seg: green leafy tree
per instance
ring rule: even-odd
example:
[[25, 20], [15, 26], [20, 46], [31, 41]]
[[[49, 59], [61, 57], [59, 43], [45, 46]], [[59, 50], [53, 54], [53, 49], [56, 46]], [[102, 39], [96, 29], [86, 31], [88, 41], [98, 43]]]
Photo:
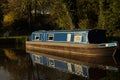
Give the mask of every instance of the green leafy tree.
[[[0, 0], [0, 26], [5, 20], [5, 24], [13, 26], [17, 28], [18, 30], [20, 27], [21, 26], [28, 26], [23, 28], [24, 29], [25, 29], [29, 32], [33, 31], [31, 30], [44, 29], [56, 29], [56, 28], [52, 26], [58, 26], [59, 28], [57, 29], [69, 29], [69, 30], [81, 28], [79, 29], [92, 29], [96, 28], [105, 29], [107, 30], [109, 36], [118, 34], [118, 33], [120, 30], [120, 22], [119, 24], [120, 16], [120, 1], [118, 0]], [[23, 23], [25, 24], [27, 25], [23, 25]], [[44, 26], [44, 28], [41, 27]]]
[[[55, 25], [60, 27], [58, 28], [65, 29], [74, 29], [74, 25], [73, 24], [71, 15], [69, 11], [65, 2], [63, 1], [65, 0], [38, 0], [34, 2], [38, 4], [33, 5], [35, 6], [35, 15], [39, 15], [38, 14], [42, 16], [42, 17], [41, 16], [42, 21], [45, 21], [40, 23], [44, 25], [45, 24], [49, 24], [54, 26]], [[44, 17], [43, 16], [48, 16], [48, 18]], [[45, 18], [47, 19], [42, 19]]]
[[103, 24], [102, 25], [101, 27], [107, 30], [108, 34], [108, 36], [113, 36], [117, 31], [117, 29], [120, 29], [119, 26], [120, 26], [119, 22], [120, 18], [120, 14], [119, 16], [120, 12], [119, 9], [120, 11], [120, 4], [119, 6], [120, 2], [119, 0], [99, 0], [100, 4], [99, 3], [100, 7], [100, 11], [99, 20], [99, 24]]
[[120, 12], [119, 9], [120, 11], [120, 4], [119, 6], [120, 2], [119, 0], [111, 0], [109, 7], [110, 5], [110, 7], [108, 11], [109, 11], [108, 15], [106, 17], [106, 21], [109, 23], [106, 23], [107, 29], [108, 29], [110, 34], [110, 32], [114, 32], [109, 35], [113, 35], [114, 33], [115, 30], [116, 32], [116, 28], [120, 26], [119, 22], [120, 18], [120, 14], [119, 16]]
[[98, 1], [94, 0], [73, 0], [75, 1], [71, 0], [66, 0], [66, 2], [68, 6], [69, 11], [72, 16], [72, 20], [75, 26], [75, 28], [85, 29], [90, 28], [96, 28], [97, 27], [98, 19], [98, 10], [99, 6], [98, 5]]
[[3, 14], [1, 8], [1, 3], [0, 6], [0, 28], [1, 28], [3, 20]]
[[98, 1], [94, 0], [77, 0], [77, 6], [78, 4], [77, 8], [78, 6], [77, 14], [79, 18], [79, 22], [78, 23], [80, 28], [83, 28], [92, 29], [97, 27], [98, 19]]
[[99, 9], [98, 22], [98, 28], [100, 28], [104, 29], [105, 27], [105, 20], [104, 9], [103, 11], [104, 7], [103, 1], [105, 0], [99, 0]]
[[4, 10], [3, 9], [8, 6], [4, 5], [7, 3], [7, 0], [0, 0], [0, 27], [4, 26], [3, 25], [3, 20]]
[[70, 30], [74, 29], [74, 26], [72, 21], [72, 17], [69, 11], [65, 2], [62, 1], [64, 0], [52, 0], [54, 1], [53, 4], [52, 8], [50, 12], [51, 15], [56, 24], [58, 24], [58, 27], [59, 25], [61, 29], [70, 29]]

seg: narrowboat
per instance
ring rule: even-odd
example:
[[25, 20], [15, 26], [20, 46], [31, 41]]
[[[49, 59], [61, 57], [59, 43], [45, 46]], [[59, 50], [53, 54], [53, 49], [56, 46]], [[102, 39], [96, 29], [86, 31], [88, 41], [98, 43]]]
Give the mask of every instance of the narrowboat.
[[117, 42], [112, 42], [108, 43], [106, 36], [106, 31], [104, 30], [99, 29], [95, 29], [93, 30], [61, 30], [45, 31], [42, 30], [38, 31], [32, 32], [31, 37], [30, 35], [29, 41], [26, 41], [26, 48], [27, 50], [31, 50], [38, 51], [42, 53], [43, 52], [47, 54], [53, 55], [57, 56], [66, 57], [70, 56], [72, 58], [78, 59], [77, 58], [88, 56], [86, 57], [93, 57], [100, 56], [98, 57], [107, 56], [114, 56], [117, 48], [118, 46]]

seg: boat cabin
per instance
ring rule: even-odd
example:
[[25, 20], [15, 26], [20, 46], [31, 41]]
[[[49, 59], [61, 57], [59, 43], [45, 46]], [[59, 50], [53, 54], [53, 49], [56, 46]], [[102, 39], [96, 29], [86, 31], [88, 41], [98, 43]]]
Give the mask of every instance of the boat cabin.
[[62, 42], [77, 43], [86, 43], [84, 44], [91, 43], [103, 43], [107, 42], [106, 35], [106, 31], [104, 30], [100, 30], [97, 29], [93, 30], [60, 30], [46, 31], [41, 31], [43, 30], [32, 32], [32, 33], [30, 37], [30, 41], [34, 41], [49, 42]]

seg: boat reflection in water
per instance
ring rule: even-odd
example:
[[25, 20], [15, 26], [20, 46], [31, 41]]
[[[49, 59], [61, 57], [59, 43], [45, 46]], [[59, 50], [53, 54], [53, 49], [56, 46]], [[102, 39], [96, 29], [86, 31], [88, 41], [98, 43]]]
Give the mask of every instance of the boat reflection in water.
[[[98, 64], [96, 60], [95, 61], [94, 59], [95, 63], [93, 62], [89, 63], [90, 61], [90, 60], [85, 62], [84, 60], [84, 62], [79, 60], [73, 60], [60, 57], [59, 57], [48, 55], [41, 53], [29, 52], [30, 54], [30, 56], [34, 64], [38, 64], [46, 66], [52, 68], [57, 69], [61, 71], [77, 75], [83, 77], [87, 79], [91, 79], [92, 78], [97, 79], [99, 77], [101, 78], [102, 77], [106, 76], [106, 73], [107, 71], [111, 71], [118, 72], [119, 70], [118, 66], [117, 68], [117, 63], [115, 59], [116, 58], [112, 58], [112, 57], [110, 58], [113, 60], [108, 61], [109, 63], [108, 65], [105, 61], [101, 61], [105, 63], [100, 63], [100, 65], [98, 60]], [[110, 65], [110, 61], [111, 61], [113, 62], [111, 62], [112, 64]], [[94, 60], [92, 59], [91, 59], [92, 61]], [[107, 60], [107, 58], [105, 59]], [[94, 77], [98, 77], [96, 78]], [[105, 64], [106, 63], [106, 64], [105, 66]]]

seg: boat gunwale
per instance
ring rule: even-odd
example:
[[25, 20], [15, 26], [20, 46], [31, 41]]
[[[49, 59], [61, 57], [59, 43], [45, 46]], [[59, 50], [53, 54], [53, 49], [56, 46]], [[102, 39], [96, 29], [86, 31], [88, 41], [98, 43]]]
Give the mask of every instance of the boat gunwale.
[[[47, 42], [33, 41], [26, 41], [26, 44], [29, 44], [40, 45], [38, 44], [43, 45], [56, 46], [60, 46], [69, 47], [67, 46], [72, 47], [78, 47], [91, 48], [105, 48], [116, 47], [117, 49], [118, 45], [116, 46], [99, 46], [99, 44], [88, 44], [74, 43], [64, 43], [60, 42], [62, 43], [58, 42], [60, 43], [56, 42]], [[103, 43], [106, 44], [108, 43]], [[102, 42], [101, 44], [103, 44]]]

